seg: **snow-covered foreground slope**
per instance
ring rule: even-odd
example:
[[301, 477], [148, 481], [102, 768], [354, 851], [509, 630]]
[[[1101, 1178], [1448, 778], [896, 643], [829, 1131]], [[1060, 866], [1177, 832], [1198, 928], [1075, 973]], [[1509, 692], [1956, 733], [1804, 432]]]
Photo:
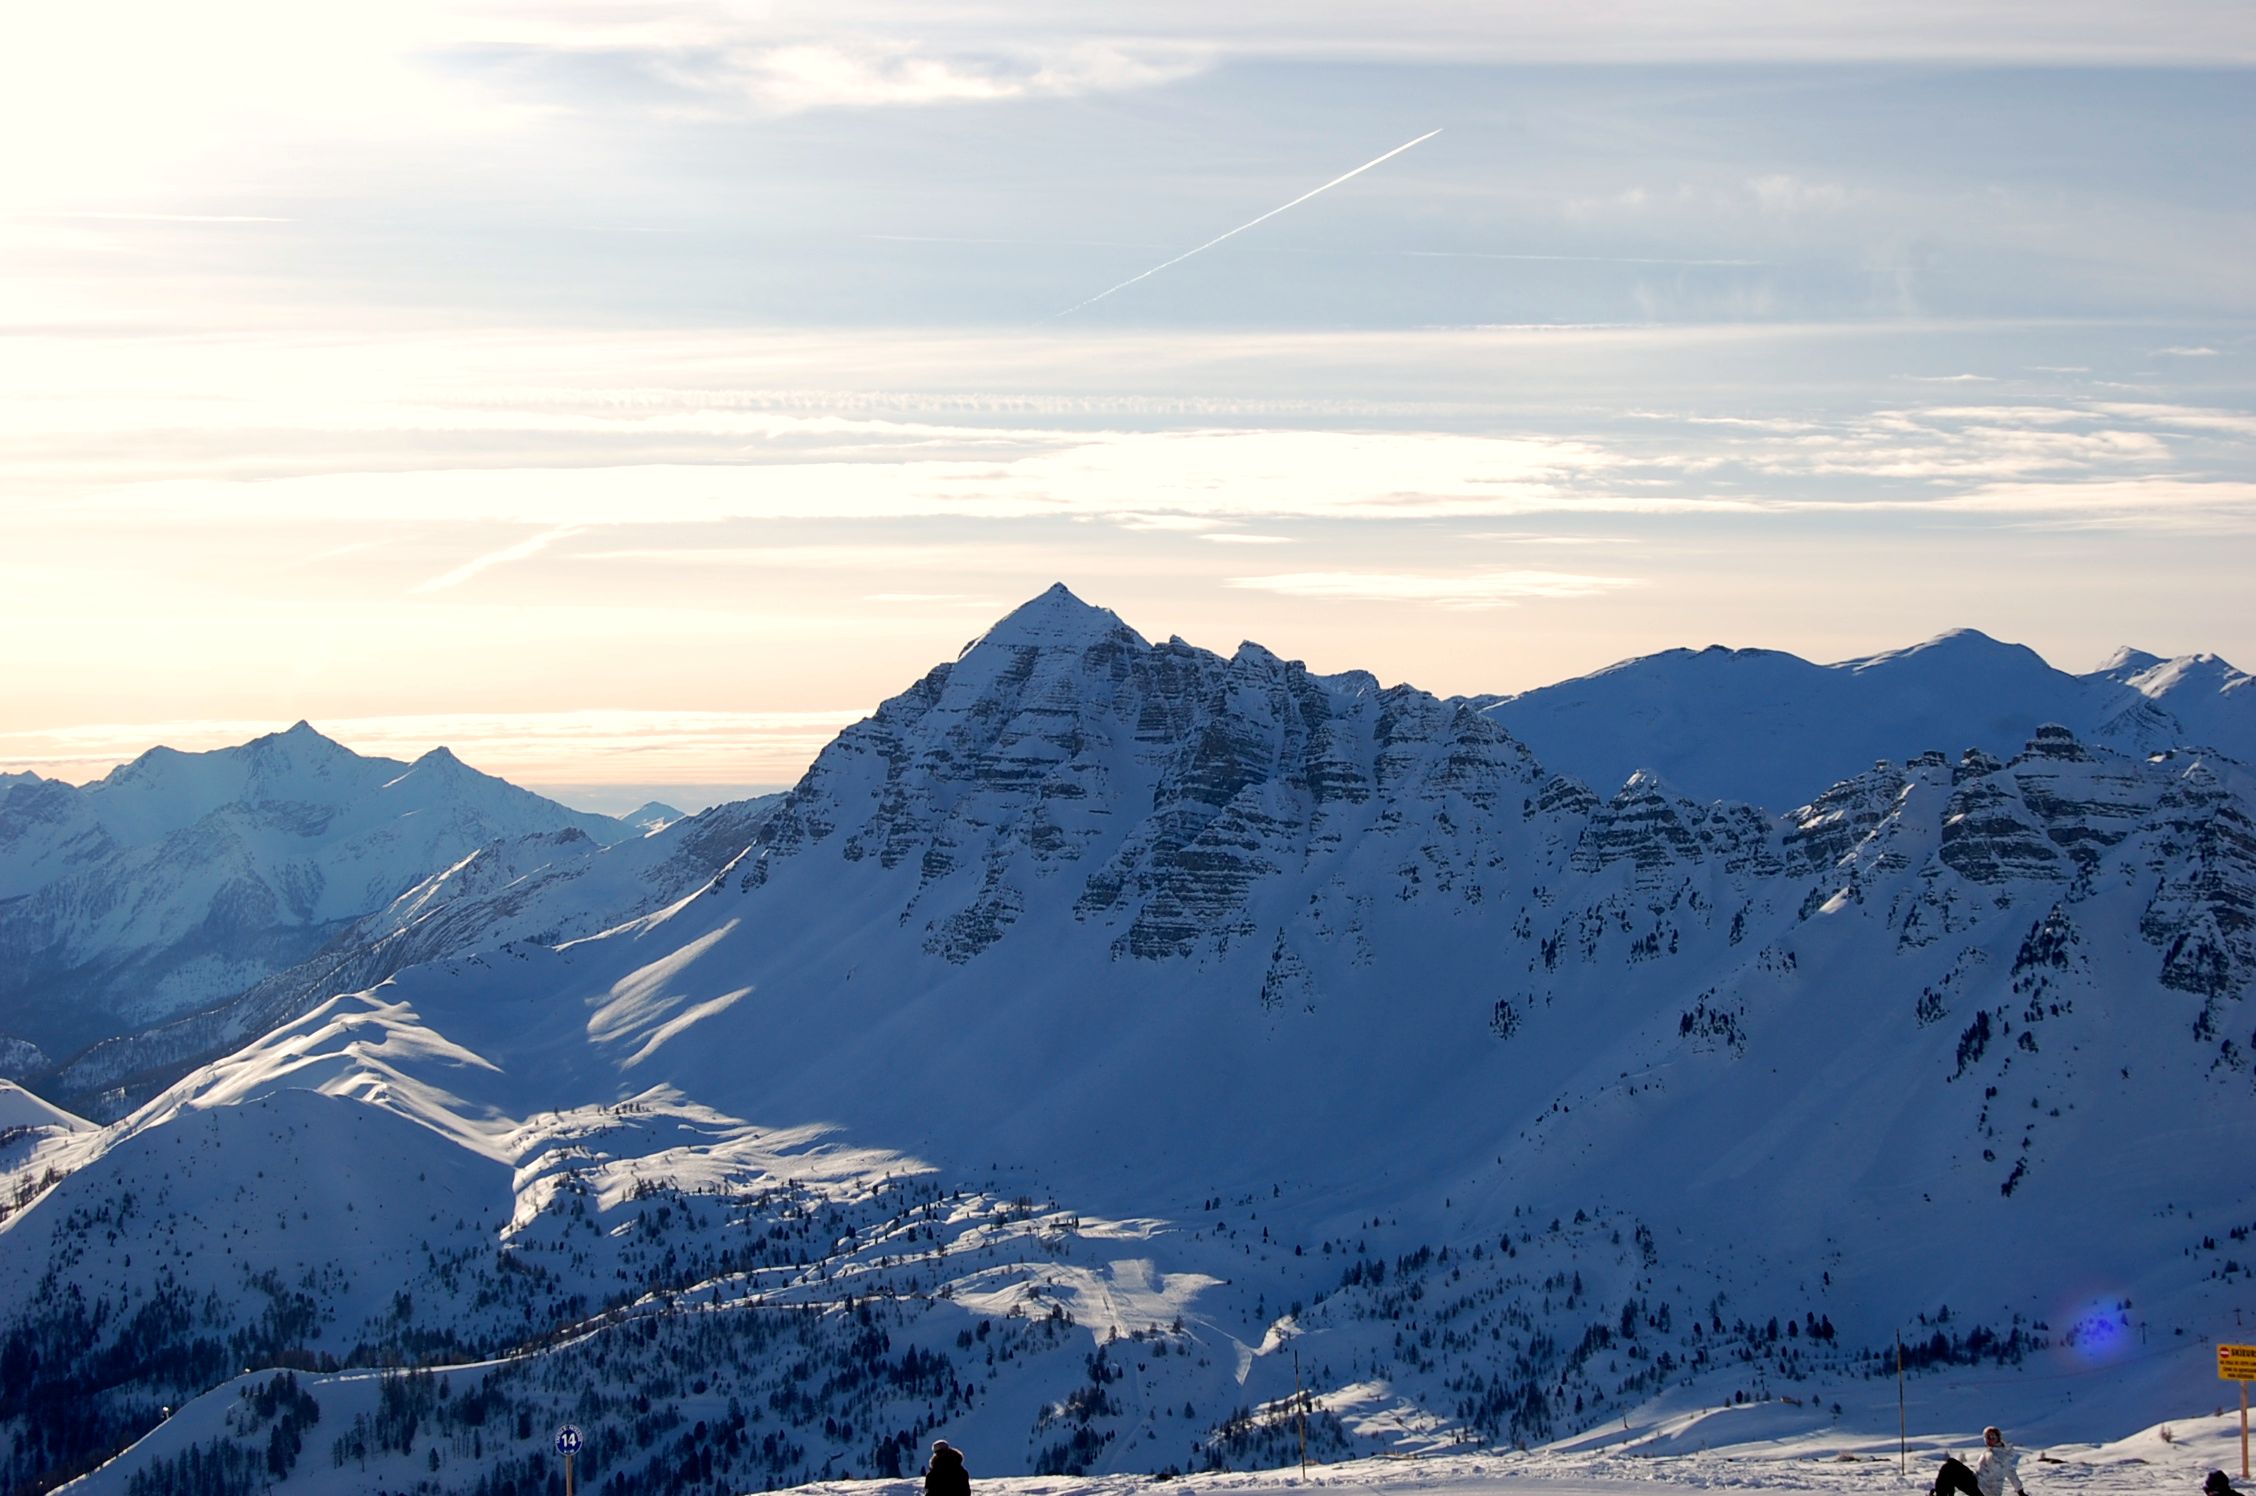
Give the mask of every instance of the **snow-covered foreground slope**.
[[1758, 649], [1676, 649], [1496, 701], [1488, 709], [1550, 767], [1596, 784], [1616, 784], [1635, 770], [1649, 770], [1695, 798], [1725, 798], [1784, 811], [1880, 759], [1900, 760], [1927, 749], [2011, 754], [2043, 724], [2067, 725], [2082, 741], [2137, 753], [2175, 745], [2200, 745], [2256, 761], [2256, 696], [2245, 675], [2211, 655], [2166, 660], [2124, 649], [2098, 671], [2080, 677], [2055, 669], [2027, 648], [1959, 629], [1912, 648], [1821, 666], [1784, 652]]
[[[644, 1491], [742, 1489], [907, 1469], [937, 1431], [978, 1452], [981, 1473], [1243, 1469], [1293, 1457], [1296, 1366], [1317, 1454], [1607, 1443], [1611, 1428], [1805, 1428], [1866, 1447], [1894, 1427], [1894, 1343], [1903, 1336], [1923, 1428], [2009, 1423], [2032, 1441], [2107, 1439], [2214, 1405], [2210, 1349], [2248, 1284], [2256, 855], [2249, 773], [2212, 753], [2111, 754], [2049, 729], [2010, 758], [1935, 753], [1872, 769], [1787, 816], [1680, 798], [1644, 775], [1604, 794], [1550, 773], [1486, 713], [1357, 675], [1319, 677], [1250, 645], [1231, 658], [1145, 640], [1059, 589], [1034, 601], [835, 742], [732, 862], [647, 917], [559, 944], [544, 912], [292, 1020], [100, 1131], [50, 1135], [14, 1174], [32, 1193], [0, 1229], [0, 1416], [17, 1437], [6, 1480], [46, 1484], [191, 1405], [103, 1478], [121, 1483], [190, 1448], [286, 1472], [289, 1488], [524, 1489], [546, 1429], [567, 1418], [590, 1432], [589, 1479]], [[306, 1373], [237, 1412], [242, 1367]]]
[[[139, 1030], [206, 1006], [310, 955], [352, 922], [383, 908], [404, 890], [497, 840], [529, 836], [563, 837], [582, 853], [641, 833], [621, 821], [576, 812], [470, 768], [441, 747], [410, 764], [356, 754], [302, 724], [238, 747], [191, 754], [158, 747], [83, 789], [46, 779], [0, 785], [0, 1034], [35, 1046], [52, 1060], [96, 1040]], [[17, 1075], [45, 1067], [19, 1056]]]
[[[1859, 1434], [1781, 1401], [1657, 1417], [1611, 1428], [1602, 1438], [1526, 1451], [1443, 1453], [1183, 1475], [995, 1476], [979, 1468], [977, 1445], [969, 1449], [976, 1489], [1010, 1496], [1272, 1496], [1319, 1490], [1350, 1496], [1604, 1496], [1630, 1489], [1653, 1492], [1755, 1490], [1790, 1496], [1849, 1496], [1927, 1488], [1945, 1455], [1973, 1462], [1980, 1447], [1979, 1433], [1927, 1427], [1902, 1437]], [[2153, 1426], [2112, 1442], [2021, 1445], [2023, 1479], [2033, 1493], [2120, 1496], [2197, 1492], [2212, 1469], [2238, 1476], [2238, 1418], [2217, 1414]], [[285, 1423], [287, 1413], [258, 1410], [275, 1379], [253, 1375], [231, 1384], [158, 1430], [141, 1453], [151, 1465], [179, 1468], [200, 1443], [207, 1449], [232, 1430]], [[290, 1488], [320, 1496], [434, 1484], [426, 1458], [394, 1453], [363, 1465], [358, 1459], [293, 1479]], [[370, 1419], [384, 1395], [378, 1374], [350, 1373], [335, 1378], [294, 1378], [297, 1390], [334, 1424]], [[560, 1460], [545, 1450], [552, 1431], [544, 1426], [523, 1440], [499, 1439], [486, 1468], [523, 1472], [522, 1486], [540, 1490], [560, 1481]], [[921, 1481], [904, 1479], [825, 1480], [789, 1489], [797, 1496], [919, 1496]], [[83, 1496], [127, 1487], [121, 1466], [108, 1468], [68, 1488]], [[602, 1470], [610, 1452], [584, 1445], [577, 1468]]]

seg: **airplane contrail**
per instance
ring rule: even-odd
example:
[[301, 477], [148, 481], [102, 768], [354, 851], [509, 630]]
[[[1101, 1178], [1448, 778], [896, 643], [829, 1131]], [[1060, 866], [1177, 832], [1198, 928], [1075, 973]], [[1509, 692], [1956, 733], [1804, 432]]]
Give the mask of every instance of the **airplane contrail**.
[[1256, 226], [1407, 151], [1443, 131], [1437, 128], [1387, 152], [1245, 223], [1044, 319], [1049, 322], [1070, 315]]

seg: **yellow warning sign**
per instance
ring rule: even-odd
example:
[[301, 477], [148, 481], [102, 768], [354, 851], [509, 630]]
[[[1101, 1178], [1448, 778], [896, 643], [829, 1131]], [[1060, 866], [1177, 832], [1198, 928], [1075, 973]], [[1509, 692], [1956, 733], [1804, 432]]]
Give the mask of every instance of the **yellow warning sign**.
[[2219, 1344], [2217, 1348], [2218, 1360], [2218, 1374], [2220, 1379], [2247, 1382], [2256, 1380], [2256, 1346]]

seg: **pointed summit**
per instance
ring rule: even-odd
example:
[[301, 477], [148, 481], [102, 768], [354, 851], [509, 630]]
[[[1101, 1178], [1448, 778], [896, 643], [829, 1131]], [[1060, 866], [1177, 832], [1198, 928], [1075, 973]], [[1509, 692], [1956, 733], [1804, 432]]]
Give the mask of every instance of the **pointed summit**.
[[396, 776], [386, 781], [382, 788], [389, 790], [412, 781], [422, 785], [459, 785], [487, 781], [492, 778], [466, 764], [448, 747], [441, 745], [427, 750]]
[[984, 646], [997, 645], [1009, 648], [1058, 648], [1081, 649], [1123, 635], [1139, 646], [1149, 646], [1112, 611], [1085, 603], [1060, 581], [1012, 611], [965, 647], [958, 659], [965, 659]]
[[289, 750], [295, 755], [309, 751], [341, 753], [355, 758], [359, 756], [319, 731], [303, 718], [287, 729], [262, 735], [243, 745], [245, 749], [257, 751]]
[[2092, 673], [2113, 680], [2124, 681], [2164, 663], [2164, 659], [2150, 652], [2126, 645], [2115, 651]]

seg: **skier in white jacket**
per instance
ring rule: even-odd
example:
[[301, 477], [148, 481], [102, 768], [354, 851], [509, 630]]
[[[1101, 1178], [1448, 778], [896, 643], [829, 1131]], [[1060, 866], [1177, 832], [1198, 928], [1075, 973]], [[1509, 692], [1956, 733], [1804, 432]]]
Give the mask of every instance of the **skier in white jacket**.
[[1971, 1469], [1954, 1457], [1946, 1458], [1939, 1470], [1932, 1489], [1933, 1496], [2003, 1496], [2009, 1486], [2016, 1496], [2028, 1496], [2018, 1472], [2019, 1451], [2006, 1442], [2000, 1430], [1992, 1425], [1984, 1430], [1984, 1452], [1977, 1466]]

